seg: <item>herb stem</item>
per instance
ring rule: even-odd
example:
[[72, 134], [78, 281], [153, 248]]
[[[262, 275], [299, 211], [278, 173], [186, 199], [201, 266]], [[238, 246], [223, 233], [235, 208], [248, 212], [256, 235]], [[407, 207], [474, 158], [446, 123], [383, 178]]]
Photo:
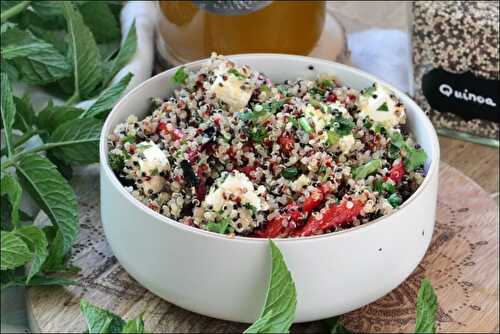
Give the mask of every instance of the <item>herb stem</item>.
[[66, 101], [65, 106], [70, 106], [74, 104], [79, 101], [80, 97], [79, 95], [79, 91], [77, 90], [75, 90], [75, 91], [71, 97]]
[[[25, 143], [26, 142], [35, 135], [42, 133], [43, 131], [36, 129], [30, 129], [29, 131], [25, 133], [15, 142], [14, 147], [18, 147]], [[6, 147], [4, 147], [0, 152], [0, 156], [2, 156], [6, 154]]]
[[30, 3], [30, 1], [23, 1], [6, 10], [1, 13], [0, 18], [1, 23], [3, 23], [9, 19], [17, 15], [27, 8]]
[[87, 139], [83, 140], [76, 140], [59, 142], [49, 143], [44, 144], [18, 153], [9, 159], [5, 160], [1, 165], [2, 170], [14, 165], [17, 160], [22, 156], [28, 154], [36, 153], [42, 151], [46, 151], [54, 148], [71, 145], [78, 144], [95, 141], [95, 139]]

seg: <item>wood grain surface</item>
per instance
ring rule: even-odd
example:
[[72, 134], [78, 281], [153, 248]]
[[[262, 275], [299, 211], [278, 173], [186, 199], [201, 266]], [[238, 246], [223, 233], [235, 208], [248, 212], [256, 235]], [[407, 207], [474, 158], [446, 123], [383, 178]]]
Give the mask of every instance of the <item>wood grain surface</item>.
[[[498, 332], [499, 317], [498, 262], [498, 207], [488, 192], [458, 170], [442, 162], [440, 174], [439, 198], [437, 220], [432, 243], [425, 258], [410, 277], [396, 289], [381, 299], [356, 311], [344, 315], [343, 320], [347, 328], [357, 332], [412, 332], [414, 328], [415, 300], [421, 278], [428, 277], [432, 282], [439, 297], [438, 329], [443, 332]], [[44, 332], [81, 332], [86, 328], [78, 307], [79, 299], [85, 298], [126, 318], [132, 318], [145, 311], [146, 328], [153, 332], [242, 332], [248, 325], [223, 321], [198, 315], [177, 307], [157, 297], [135, 282], [117, 262], [107, 244], [100, 224], [97, 169], [90, 168], [77, 175], [74, 181], [76, 185], [81, 207], [81, 235], [74, 248], [72, 262], [83, 269], [78, 278], [82, 283], [82, 287], [32, 288], [28, 289], [27, 304], [32, 330]], [[325, 332], [322, 322], [295, 324], [291, 332]], [[472, 169], [468, 173], [483, 174]], [[40, 224], [46, 218], [40, 217]]]

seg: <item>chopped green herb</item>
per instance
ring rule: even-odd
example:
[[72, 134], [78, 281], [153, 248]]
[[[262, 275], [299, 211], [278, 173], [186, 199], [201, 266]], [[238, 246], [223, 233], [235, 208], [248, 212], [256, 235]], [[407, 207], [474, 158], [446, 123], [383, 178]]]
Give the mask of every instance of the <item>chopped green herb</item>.
[[367, 116], [363, 121], [363, 126], [367, 129], [371, 129], [373, 125], [373, 123]]
[[310, 125], [308, 121], [305, 117], [301, 117], [298, 121], [303, 130], [307, 133], [309, 133], [313, 132], [313, 128]]
[[392, 143], [391, 143], [388, 150], [388, 154], [389, 158], [390, 158], [394, 160], [398, 158], [399, 158], [400, 154], [400, 148], [395, 145]]
[[243, 80], [247, 78], [236, 69], [234, 68], [232, 68], [227, 72], [233, 75], [239, 79]]
[[331, 80], [325, 79], [320, 82], [320, 86], [324, 88], [332, 87], [333, 86], [333, 82]]
[[390, 194], [392, 194], [396, 192], [396, 188], [394, 184], [392, 182], [388, 181], [387, 181], [382, 184], [382, 189]]
[[257, 125], [257, 126], [251, 129], [250, 134], [251, 139], [258, 143], [262, 142], [268, 135], [268, 131], [263, 127], [261, 125]]
[[184, 66], [178, 69], [172, 78], [172, 81], [177, 84], [185, 84], [187, 79], [190, 76], [186, 73], [185, 68]]
[[214, 222], [210, 222], [206, 225], [206, 229], [209, 231], [221, 234], [225, 234], [230, 231], [230, 219], [226, 218], [224, 218], [219, 221]]
[[377, 110], [377, 111], [388, 112], [389, 110], [388, 106], [386, 102], [384, 102]]
[[137, 142], [136, 141], [136, 137], [135, 134], [128, 134], [123, 138], [124, 142], [133, 143]]
[[368, 97], [372, 95], [376, 91], [376, 87], [375, 83], [371, 86], [366, 88], [362, 91], [362, 95]]
[[380, 179], [376, 179], [373, 184], [373, 190], [380, 193], [381, 192], [383, 191], [383, 184], [384, 182]]
[[266, 92], [267, 93], [271, 91], [271, 89], [266, 85], [264, 84], [260, 86], [260, 89], [262, 92]]
[[299, 173], [299, 170], [295, 167], [290, 167], [283, 170], [282, 175], [285, 179], [291, 180], [296, 178]]
[[290, 118], [289, 116], [289, 122], [292, 123], [293, 126], [297, 129], [299, 129], [299, 123], [297, 119], [295, 117], [291, 116]]
[[386, 130], [383, 124], [381, 123], [376, 123], [374, 130], [376, 133], [381, 134], [385, 134], [386, 132]]
[[397, 132], [393, 132], [391, 135], [391, 140], [393, 145], [405, 151], [406, 155], [404, 159], [405, 171], [413, 171], [418, 168], [423, 166], [427, 160], [427, 156], [426, 152], [422, 149], [413, 147], [406, 142], [403, 137], [401, 133]]
[[116, 154], [110, 153], [109, 156], [109, 164], [113, 171], [118, 173], [122, 171], [125, 165], [125, 157], [121, 154]]
[[277, 88], [277, 89], [279, 93], [280, 93], [285, 97], [289, 96], [288, 95], [287, 88], [284, 86], [280, 85], [275, 87]]
[[402, 202], [402, 198], [396, 193], [392, 193], [388, 198], [388, 200], [392, 207], [396, 208], [400, 206]]
[[330, 130], [327, 133], [327, 142], [328, 146], [331, 146], [337, 144], [341, 137], [341, 136], [334, 131]]
[[380, 159], [376, 159], [368, 162], [361, 166], [357, 167], [352, 170], [352, 174], [355, 180], [357, 180], [365, 178], [369, 175], [375, 173], [379, 169], [382, 167], [382, 162]]
[[352, 133], [352, 129], [355, 127], [355, 123], [351, 120], [343, 117], [341, 116], [337, 116], [331, 125], [334, 130], [338, 135], [343, 136], [348, 135]]
[[256, 207], [255, 207], [249, 203], [246, 203], [242, 205], [248, 210], [252, 211], [252, 215], [256, 215], [257, 211]]
[[413, 171], [418, 168], [423, 166], [425, 163], [427, 159], [427, 155], [425, 151], [421, 148], [417, 149], [413, 148], [410, 147], [407, 151], [407, 156], [404, 160], [405, 169], [408, 171]]

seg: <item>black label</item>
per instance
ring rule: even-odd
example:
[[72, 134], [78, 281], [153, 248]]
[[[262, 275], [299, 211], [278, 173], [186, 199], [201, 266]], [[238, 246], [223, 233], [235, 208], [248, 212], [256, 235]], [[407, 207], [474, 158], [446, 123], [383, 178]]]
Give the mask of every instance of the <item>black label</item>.
[[477, 119], [481, 119], [500, 123], [500, 113], [498, 108], [500, 83], [498, 80], [491, 80], [479, 78], [469, 72], [460, 74], [450, 73], [440, 68], [436, 68], [426, 73], [422, 79], [422, 87], [423, 93], [431, 107], [441, 112], [447, 112], [455, 114], [466, 120]]

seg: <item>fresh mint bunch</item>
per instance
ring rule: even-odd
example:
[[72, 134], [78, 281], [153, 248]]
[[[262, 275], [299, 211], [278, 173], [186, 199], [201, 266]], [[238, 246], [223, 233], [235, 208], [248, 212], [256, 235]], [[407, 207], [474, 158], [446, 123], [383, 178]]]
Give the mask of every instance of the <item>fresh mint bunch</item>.
[[[71, 247], [79, 233], [79, 215], [76, 197], [67, 180], [72, 174], [72, 166], [99, 162], [98, 145], [103, 120], [126, 89], [132, 77], [130, 73], [115, 83], [110, 83], [118, 71], [129, 62], [137, 47], [135, 22], [122, 43], [119, 22], [120, 2], [112, 1], [83, 2], [79, 1], [1, 1], [1, 46], [0, 50], [1, 70], [1, 136], [2, 142], [1, 159], [1, 248], [0, 281], [2, 289], [14, 285], [65, 285], [77, 282], [47, 274], [58, 273], [71, 273], [78, 269], [67, 265]], [[29, 95], [13, 96], [12, 82], [19, 82], [40, 87], [53, 95], [67, 100], [64, 105], [56, 106], [49, 100], [44, 110], [34, 110]], [[47, 215], [53, 225], [38, 227], [29, 223], [34, 219], [22, 211], [20, 205], [23, 194], [28, 194]], [[95, 102], [86, 110], [74, 106], [78, 101], [95, 97]], [[40, 145], [28, 148], [25, 144], [36, 135], [43, 141]]]

